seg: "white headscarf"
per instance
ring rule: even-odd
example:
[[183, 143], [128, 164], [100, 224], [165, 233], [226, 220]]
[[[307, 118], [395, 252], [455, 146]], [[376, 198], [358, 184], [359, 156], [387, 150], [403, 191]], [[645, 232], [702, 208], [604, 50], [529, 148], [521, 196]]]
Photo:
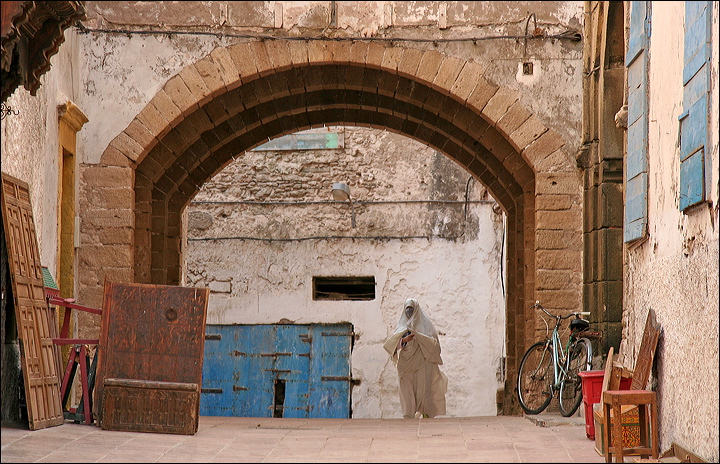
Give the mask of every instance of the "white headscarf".
[[[405, 301], [395, 332], [384, 344], [384, 348], [393, 359], [396, 360], [396, 355], [397, 345], [399, 341], [408, 331], [414, 334], [420, 334], [433, 339], [439, 344], [438, 334], [431, 320], [425, 314], [421, 308], [417, 300], [410, 298]], [[409, 312], [411, 313], [408, 317]]]

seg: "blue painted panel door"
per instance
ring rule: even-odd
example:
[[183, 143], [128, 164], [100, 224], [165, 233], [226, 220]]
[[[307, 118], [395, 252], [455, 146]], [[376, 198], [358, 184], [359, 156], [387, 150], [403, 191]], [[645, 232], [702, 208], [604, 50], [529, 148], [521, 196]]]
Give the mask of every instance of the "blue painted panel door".
[[[274, 341], [262, 326], [226, 326], [206, 325], [205, 358], [203, 365], [203, 374], [200, 410], [200, 415], [254, 417], [272, 417], [274, 399], [273, 378], [272, 372], [273, 358], [260, 354], [274, 352]], [[252, 347], [252, 351], [248, 351], [246, 347]]]
[[311, 369], [310, 398], [311, 417], [326, 418], [350, 418], [350, 385], [351, 381], [350, 360], [351, 345], [353, 334], [349, 324], [313, 325], [313, 353]]
[[199, 414], [215, 416], [311, 418], [316, 417], [350, 418], [350, 362], [352, 327], [349, 323], [315, 325], [207, 325], [203, 369], [203, 383]]
[[297, 418], [309, 418], [308, 400], [310, 361], [312, 342], [308, 326], [302, 325], [281, 325], [275, 326], [277, 331], [275, 342], [278, 355], [275, 363], [276, 373], [276, 382], [284, 382], [284, 392], [282, 406], [275, 406], [282, 409], [276, 417]]

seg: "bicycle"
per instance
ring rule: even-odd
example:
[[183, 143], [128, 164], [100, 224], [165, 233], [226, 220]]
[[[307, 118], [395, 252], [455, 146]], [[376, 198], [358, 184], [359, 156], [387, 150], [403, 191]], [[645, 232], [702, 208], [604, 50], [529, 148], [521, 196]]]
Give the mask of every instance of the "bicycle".
[[[591, 312], [574, 312], [564, 316], [554, 315], [543, 308], [537, 300], [533, 307], [542, 309], [548, 316], [555, 318], [556, 322], [551, 336], [534, 344], [525, 352], [519, 367], [517, 381], [517, 392], [520, 405], [527, 414], [538, 414], [547, 408], [553, 397], [558, 393], [560, 410], [563, 417], [573, 416], [582, 401], [581, 378], [577, 373], [592, 369], [592, 346], [590, 340], [581, 334], [589, 328], [589, 322], [581, 318], [582, 315], [587, 315]], [[575, 317], [570, 323], [571, 333], [564, 350], [560, 339], [559, 330], [562, 320]]]

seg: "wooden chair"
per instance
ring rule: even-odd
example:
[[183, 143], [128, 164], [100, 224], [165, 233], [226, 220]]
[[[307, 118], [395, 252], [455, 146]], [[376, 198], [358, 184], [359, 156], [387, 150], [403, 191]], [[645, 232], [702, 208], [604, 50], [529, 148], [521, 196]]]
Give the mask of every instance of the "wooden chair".
[[[614, 453], [617, 462], [623, 463], [625, 454], [638, 454], [643, 458], [647, 458], [651, 454], [653, 459], [658, 459], [658, 425], [656, 392], [644, 390], [648, 381], [661, 328], [657, 323], [654, 310], [650, 309], [645, 325], [644, 332], [634, 370], [630, 390], [609, 390], [602, 392], [602, 401], [604, 413], [604, 445], [606, 462], [611, 462], [611, 457]], [[640, 441], [639, 446], [631, 448], [623, 448], [622, 423], [622, 413], [626, 406], [637, 406], [639, 414], [639, 423]], [[610, 417], [615, 418], [611, 427]], [[649, 426], [651, 434], [647, 432]], [[611, 433], [613, 446], [611, 447]]]

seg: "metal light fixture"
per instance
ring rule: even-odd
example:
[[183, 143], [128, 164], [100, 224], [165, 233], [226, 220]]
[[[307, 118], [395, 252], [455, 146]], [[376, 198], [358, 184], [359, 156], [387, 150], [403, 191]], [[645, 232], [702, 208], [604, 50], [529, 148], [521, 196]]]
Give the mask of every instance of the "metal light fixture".
[[332, 183], [332, 193], [334, 201], [349, 201], [351, 208], [351, 219], [352, 227], [355, 228], [356, 227], [354, 206], [350, 195], [350, 191], [348, 185], [344, 183]]

